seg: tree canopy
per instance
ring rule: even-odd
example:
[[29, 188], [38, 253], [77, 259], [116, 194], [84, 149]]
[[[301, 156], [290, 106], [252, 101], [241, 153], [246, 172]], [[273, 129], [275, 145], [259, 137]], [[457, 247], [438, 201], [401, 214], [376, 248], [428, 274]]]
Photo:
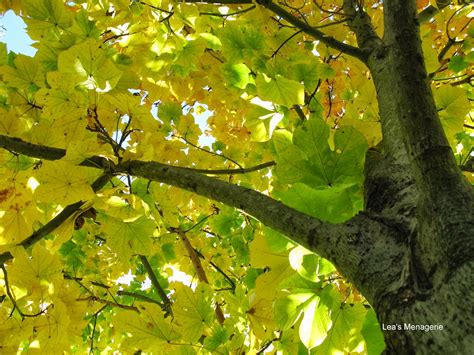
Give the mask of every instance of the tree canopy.
[[[370, 236], [375, 253], [366, 252], [358, 238], [362, 231], [389, 228], [381, 216], [368, 213], [368, 201], [366, 154], [379, 154], [382, 144], [395, 145], [397, 139], [383, 133], [379, 111], [385, 110], [376, 97], [389, 94], [375, 84], [369, 58], [384, 36], [384, 7], [382, 1], [230, 0], [190, 1], [141, 0], [2, 0], [0, 12], [11, 10], [23, 18], [37, 51], [34, 57], [13, 53], [0, 43], [0, 265], [0, 353], [83, 353], [134, 352], [183, 354], [202, 353], [262, 353], [276, 351], [287, 354], [380, 354], [386, 345], [371, 303], [378, 298], [374, 279], [372, 285], [358, 289], [346, 279], [360, 281], [362, 271], [346, 272], [356, 265], [363, 269], [367, 260], [397, 259], [398, 242], [395, 237], [380, 253], [376, 246], [382, 242]], [[416, 12], [426, 69], [439, 118], [458, 166], [472, 183], [472, 140], [474, 124], [471, 118], [473, 9], [465, 2], [418, 0]], [[417, 147], [407, 152], [416, 161]], [[401, 77], [408, 87], [413, 78]]]

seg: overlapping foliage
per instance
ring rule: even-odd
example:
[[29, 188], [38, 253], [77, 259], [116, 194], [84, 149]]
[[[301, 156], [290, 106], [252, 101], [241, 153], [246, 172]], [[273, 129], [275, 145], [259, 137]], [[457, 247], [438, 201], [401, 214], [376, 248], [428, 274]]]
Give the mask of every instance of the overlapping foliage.
[[[37, 51], [34, 57], [8, 52], [4, 44], [0, 48], [0, 134], [40, 146], [63, 149], [66, 153], [57, 157], [0, 150], [0, 253], [10, 253], [2, 267], [0, 353], [37, 351], [43, 353], [151, 352], [156, 353], [262, 353], [273, 349], [292, 354], [380, 353], [384, 346], [374, 313], [354, 288], [339, 276], [334, 266], [238, 210], [168, 185], [124, 174], [101, 181], [104, 165], [82, 164], [87, 158], [100, 156], [116, 163], [136, 159], [195, 169], [224, 180], [268, 194], [305, 213], [331, 223], [343, 222], [361, 210], [364, 156], [368, 146], [375, 146], [381, 139], [374, 88], [366, 70], [358, 60], [331, 49], [262, 6], [249, 1], [220, 5], [161, 1], [107, 1], [15, 0], [2, 2], [2, 12], [11, 9], [23, 17]], [[468, 5], [446, 6], [421, 27], [426, 61], [442, 122], [461, 165], [465, 165], [471, 151], [469, 111], [473, 29]], [[356, 44], [338, 2], [283, 1], [279, 6], [309, 25], [346, 44]], [[382, 3], [366, 1], [364, 5], [378, 31], [382, 26]], [[74, 211], [51, 228], [66, 206], [74, 206]], [[419, 1], [419, 11], [435, 4]], [[43, 227], [50, 228], [39, 238], [34, 236]]]

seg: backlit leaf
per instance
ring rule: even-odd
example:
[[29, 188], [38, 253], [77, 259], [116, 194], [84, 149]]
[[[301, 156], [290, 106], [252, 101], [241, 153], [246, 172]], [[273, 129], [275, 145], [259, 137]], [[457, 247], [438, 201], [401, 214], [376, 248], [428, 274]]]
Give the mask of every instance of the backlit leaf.
[[42, 165], [37, 177], [40, 184], [35, 191], [35, 197], [41, 201], [54, 202], [65, 206], [72, 203], [80, 201], [86, 201], [94, 198], [95, 194], [90, 186], [91, 176], [91, 170], [84, 167], [76, 167], [64, 162], [44, 162]]
[[289, 107], [293, 105], [304, 104], [304, 86], [296, 81], [286, 79], [282, 76], [278, 76], [274, 79], [270, 78], [264, 74], [257, 76], [256, 81], [258, 95], [263, 100], [269, 101]]

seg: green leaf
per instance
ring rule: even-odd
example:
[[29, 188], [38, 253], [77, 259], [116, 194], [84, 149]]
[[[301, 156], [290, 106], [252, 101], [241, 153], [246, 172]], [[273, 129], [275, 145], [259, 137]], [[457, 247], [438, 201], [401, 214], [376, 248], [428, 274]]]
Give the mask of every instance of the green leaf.
[[241, 89], [245, 89], [245, 88], [249, 82], [249, 77], [250, 69], [246, 65], [241, 63], [237, 64], [226, 63], [221, 66], [224, 75], [227, 81], [230, 85]]
[[299, 338], [299, 336], [296, 330], [291, 328], [284, 331], [279, 341], [275, 342], [274, 343], [276, 347], [281, 353], [285, 354], [289, 354], [302, 355], [307, 354], [307, 350], [305, 349], [300, 354], [299, 349], [300, 345], [303, 349], [304, 347]]
[[464, 58], [464, 61], [468, 63], [474, 63], [474, 51], [471, 50]]
[[38, 87], [45, 87], [45, 77], [41, 67], [35, 59], [19, 53], [14, 60], [15, 69], [9, 66], [3, 66], [0, 71], [3, 75], [3, 80], [13, 87], [26, 90], [30, 89], [37, 90]]
[[455, 72], [459, 72], [467, 68], [468, 67], [468, 63], [465, 62], [463, 57], [459, 55], [454, 55], [452, 58], [451, 56], [448, 66], [449, 69]]
[[303, 82], [305, 87], [308, 92], [313, 92], [317, 85], [319, 78], [319, 74], [318, 65], [313, 59], [312, 61], [296, 63], [289, 68], [289, 78], [290, 78], [299, 82]]
[[206, 47], [206, 42], [203, 38], [198, 38], [193, 40], [187, 40], [182, 47], [180, 51], [178, 51], [174, 62], [182, 67], [187, 72], [192, 71], [197, 69], [196, 65], [199, 61], [199, 57], [203, 54]]
[[444, 85], [434, 90], [435, 101], [439, 112], [439, 116], [446, 132], [446, 134], [452, 145], [457, 144], [454, 138], [455, 135], [463, 130], [464, 119], [471, 109], [471, 106], [467, 98], [466, 92], [464, 89], [457, 87], [453, 87], [449, 85]]
[[315, 282], [319, 281], [319, 276], [328, 274], [335, 271], [334, 266], [328, 261], [320, 257], [312, 252], [301, 246], [297, 246], [297, 247], [290, 251], [289, 258], [290, 264], [295, 271], [307, 280]]
[[247, 57], [251, 57], [255, 53], [260, 52], [265, 49], [265, 39], [260, 30], [252, 26], [239, 24], [230, 23], [222, 29], [218, 35], [222, 43], [222, 49], [229, 61], [234, 63], [244, 61]]
[[179, 118], [182, 114], [182, 109], [180, 105], [176, 103], [172, 102], [162, 102], [158, 107], [158, 117], [164, 122], [168, 124], [170, 124], [172, 120], [176, 124]]
[[303, 311], [308, 302], [311, 302], [315, 296], [314, 292], [309, 290], [305, 293], [303, 292], [295, 293], [291, 294], [285, 297], [279, 298], [275, 301], [273, 306], [274, 318], [276, 323], [280, 329], [284, 331], [290, 328], [297, 322]]
[[[321, 283], [311, 282], [297, 274], [292, 275], [280, 283], [281, 290], [286, 296], [277, 298], [274, 303], [274, 319], [281, 330], [286, 330], [294, 326], [302, 314], [308, 310], [308, 312], [314, 315], [313, 302], [320, 302], [314, 298], [318, 298], [321, 291]], [[311, 321], [309, 319], [310, 315], [307, 315], [306, 324]]]
[[263, 74], [258, 74], [256, 80], [257, 92], [259, 97], [263, 100], [290, 107], [296, 104], [304, 105], [304, 85], [296, 81], [287, 79], [280, 75], [277, 75], [275, 79], [270, 78]]
[[89, 89], [99, 89], [102, 91], [109, 91], [115, 87], [123, 73], [116, 68], [112, 61], [107, 58], [106, 53], [101, 47], [102, 43], [92, 39], [86, 41], [60, 53], [58, 59], [58, 67], [60, 72], [70, 75], [71, 78], [76, 78], [77, 83]]
[[288, 183], [302, 182], [314, 188], [325, 188], [338, 185], [346, 187], [362, 183], [365, 154], [367, 147], [367, 143], [362, 135], [355, 129], [349, 126], [342, 127], [334, 133], [334, 151], [329, 147], [329, 128], [322, 120], [312, 119], [296, 130], [293, 139], [289, 132], [282, 131], [276, 132], [273, 140], [277, 154], [277, 161], [276, 174], [279, 180]]
[[284, 116], [281, 112], [277, 111], [271, 111], [261, 106], [256, 105], [251, 108], [247, 114], [245, 124], [247, 128], [251, 131], [252, 136], [252, 140], [259, 142], [264, 142], [269, 140], [278, 124], [283, 120]]
[[[364, 137], [352, 127], [344, 126], [336, 130], [334, 134], [334, 149], [331, 149], [329, 139], [329, 128], [321, 119], [313, 118], [297, 129], [294, 135], [285, 130], [279, 130], [274, 133], [273, 142], [277, 154], [276, 158], [277, 164], [275, 174], [278, 180], [275, 184], [274, 195], [280, 198], [286, 203], [299, 210], [321, 219], [335, 223], [341, 222], [351, 217], [360, 206], [361, 195], [360, 190], [363, 179], [363, 168], [367, 144]], [[280, 187], [279, 183], [293, 184], [287, 188]]]
[[376, 315], [373, 309], [369, 309], [366, 315], [361, 331], [366, 343], [368, 355], [378, 355], [382, 353], [385, 348], [385, 344], [383, 334], [380, 328], [380, 325], [376, 317]]
[[364, 350], [364, 340], [360, 332], [367, 311], [362, 304], [347, 305], [341, 304], [340, 294], [333, 287], [328, 287], [321, 293], [321, 302], [327, 305], [331, 310], [331, 314], [332, 326], [327, 335], [323, 343], [316, 348], [311, 353], [316, 355], [339, 354], [354, 352], [360, 352]]
[[204, 349], [213, 351], [215, 350], [220, 346], [226, 343], [229, 339], [229, 334], [226, 328], [225, 328], [221, 326], [218, 326], [213, 329], [211, 335], [207, 336], [204, 341]]
[[184, 339], [190, 342], [196, 342], [201, 336], [206, 328], [210, 326], [214, 320], [215, 314], [212, 305], [212, 300], [213, 292], [209, 285], [203, 283], [199, 283], [194, 293], [190, 288], [180, 284], [176, 289], [176, 301], [173, 308], [174, 315], [178, 318], [182, 324], [180, 328]]
[[8, 53], [7, 46], [5, 43], [1, 42], [0, 43], [0, 65], [4, 65], [7, 63], [7, 59]]
[[70, 270], [76, 271], [83, 267], [84, 263], [84, 260], [86, 260], [86, 254], [82, 251], [80, 246], [73, 241], [69, 240], [63, 243], [59, 249], [59, 251], [63, 257], [66, 263]]
[[242, 222], [242, 218], [240, 213], [234, 209], [227, 206], [221, 206], [221, 208], [218, 215], [214, 216], [209, 222], [210, 226], [219, 234], [223, 236], [229, 235], [232, 231], [240, 226]]
[[155, 222], [145, 216], [142, 216], [135, 220], [130, 222], [125, 222], [118, 218], [109, 217], [102, 222], [103, 230], [107, 236], [107, 243], [118, 256], [122, 260], [129, 260], [132, 256], [137, 254], [148, 255], [153, 252], [153, 243], [151, 238], [156, 228]]
[[219, 50], [222, 45], [222, 44], [219, 38], [216, 36], [210, 33], [200, 33], [200, 37], [205, 39], [207, 42], [207, 47], [212, 50]]
[[321, 119], [311, 119], [301, 127], [297, 129], [294, 135], [294, 144], [307, 154], [308, 160], [308, 172], [311, 176], [306, 178], [310, 180], [303, 181], [316, 188], [320, 187], [362, 183], [363, 175], [363, 170], [365, 154], [368, 147], [365, 138], [355, 128], [348, 126], [343, 126], [336, 130], [334, 134], [334, 150], [331, 150], [329, 143], [329, 128]]
[[[326, 339], [328, 332], [332, 324], [328, 306], [322, 302], [319, 296], [315, 295], [310, 302], [304, 309], [304, 315], [301, 323], [299, 329], [300, 338], [303, 343], [308, 349], [312, 349], [322, 343]], [[330, 352], [326, 353], [330, 355]]]
[[271, 250], [277, 253], [281, 253], [286, 251], [292, 248], [296, 244], [287, 237], [279, 232], [272, 229], [268, 227], [264, 227], [264, 236], [267, 244], [270, 249]]
[[81, 9], [77, 14], [74, 20], [73, 26], [71, 27], [71, 31], [78, 34], [82, 38], [92, 38], [97, 39], [101, 35], [101, 31], [96, 27], [95, 22], [90, 20], [86, 11]]
[[277, 164], [275, 171], [275, 175], [277, 176], [279, 182], [291, 184], [296, 182], [303, 181], [308, 172], [307, 156], [300, 148], [293, 144], [292, 139], [292, 134], [286, 130], [276, 130], [273, 135], [272, 140], [277, 154], [276, 158]]
[[290, 206], [317, 218], [333, 223], [340, 223], [352, 217], [356, 211], [354, 209], [354, 203], [350, 197], [355, 195], [353, 187], [333, 187], [325, 189], [314, 189], [303, 183], [294, 183], [291, 188], [285, 191], [275, 191], [274, 195]]

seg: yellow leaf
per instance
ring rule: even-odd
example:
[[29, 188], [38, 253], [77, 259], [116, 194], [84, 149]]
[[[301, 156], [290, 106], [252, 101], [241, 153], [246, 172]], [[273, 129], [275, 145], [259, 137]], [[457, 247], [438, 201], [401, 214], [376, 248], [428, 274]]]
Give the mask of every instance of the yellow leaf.
[[54, 89], [47, 89], [45, 88], [38, 91], [36, 94], [37, 103], [43, 107], [43, 116], [49, 119], [60, 119], [68, 116], [69, 120], [73, 117], [78, 119], [86, 113], [87, 103], [85, 94], [76, 90]]
[[0, 111], [0, 133], [10, 136], [16, 137], [20, 137], [24, 133], [26, 129], [26, 125], [23, 119], [17, 115], [14, 110], [7, 111], [2, 109]]
[[175, 292], [176, 301], [173, 308], [174, 314], [181, 325], [180, 330], [185, 341], [194, 342], [198, 341], [206, 328], [211, 326], [214, 319], [214, 310], [212, 307], [212, 298], [213, 292], [209, 285], [202, 283], [199, 284], [194, 292], [188, 287], [177, 283], [175, 287], [176, 293]]
[[275, 329], [275, 323], [273, 317], [273, 299], [271, 298], [255, 296], [253, 300], [248, 311], [247, 312], [253, 333], [260, 339], [264, 339], [272, 334]]
[[3, 75], [4, 80], [11, 86], [20, 89], [28, 89], [36, 86], [41, 87], [45, 86], [45, 79], [44, 74], [38, 62], [31, 58], [20, 53], [14, 60], [15, 68], [8, 66], [3, 66], [0, 71]]
[[76, 80], [76, 83], [88, 89], [93, 90], [98, 89], [102, 92], [107, 92], [114, 88], [120, 79], [122, 72], [113, 64], [111, 60], [107, 58], [106, 52], [101, 47], [102, 43], [91, 39], [83, 43], [78, 44], [60, 53], [58, 60], [58, 67], [60, 72], [70, 76], [71, 80]]
[[[22, 320], [13, 317], [2, 315], [0, 318], [0, 343], [1, 349], [3, 354], [16, 354], [20, 343], [25, 339], [29, 338], [33, 332], [33, 318], [26, 318]], [[1, 307], [5, 312], [7, 311], [5, 307]]]
[[162, 352], [171, 342], [176, 343], [180, 340], [180, 335], [176, 330], [176, 326], [168, 319], [164, 319], [162, 310], [157, 304], [149, 304], [140, 307], [142, 312], [138, 313], [133, 311], [125, 311], [118, 314], [114, 319], [113, 323], [115, 328], [123, 333], [128, 337], [125, 341], [126, 346], [132, 349], [139, 349], [143, 351], [155, 351], [159, 348]]
[[39, 343], [38, 348], [42, 353], [51, 354], [63, 353], [70, 350], [70, 340], [68, 331], [70, 324], [69, 310], [66, 307], [61, 301], [57, 300], [49, 305], [47, 311], [39, 316], [34, 318], [35, 340]]
[[35, 191], [35, 197], [41, 201], [58, 203], [65, 206], [78, 201], [85, 201], [93, 199], [95, 195], [90, 185], [90, 181], [91, 169], [83, 167], [74, 166], [65, 162], [59, 161], [54, 162], [43, 162], [42, 166], [38, 173], [37, 178], [40, 184]]
[[153, 252], [153, 244], [152, 237], [156, 227], [156, 223], [145, 216], [142, 216], [132, 221], [125, 222], [119, 218], [110, 217], [103, 222], [103, 230], [107, 235], [107, 242], [116, 253], [121, 260], [129, 260], [131, 256], [136, 254], [149, 255]]
[[14, 258], [12, 265], [7, 269], [10, 282], [13, 285], [26, 288], [29, 294], [35, 294], [41, 296], [44, 290], [48, 290], [50, 284], [56, 279], [62, 279], [62, 264], [58, 256], [53, 254], [43, 246], [36, 244], [31, 251], [31, 256], [27, 253], [25, 249], [20, 247], [13, 249], [11, 252]]
[[12, 210], [10, 211], [0, 212], [0, 245], [2, 244], [19, 243], [27, 237], [32, 233], [32, 220], [26, 220], [24, 212], [19, 210]]

